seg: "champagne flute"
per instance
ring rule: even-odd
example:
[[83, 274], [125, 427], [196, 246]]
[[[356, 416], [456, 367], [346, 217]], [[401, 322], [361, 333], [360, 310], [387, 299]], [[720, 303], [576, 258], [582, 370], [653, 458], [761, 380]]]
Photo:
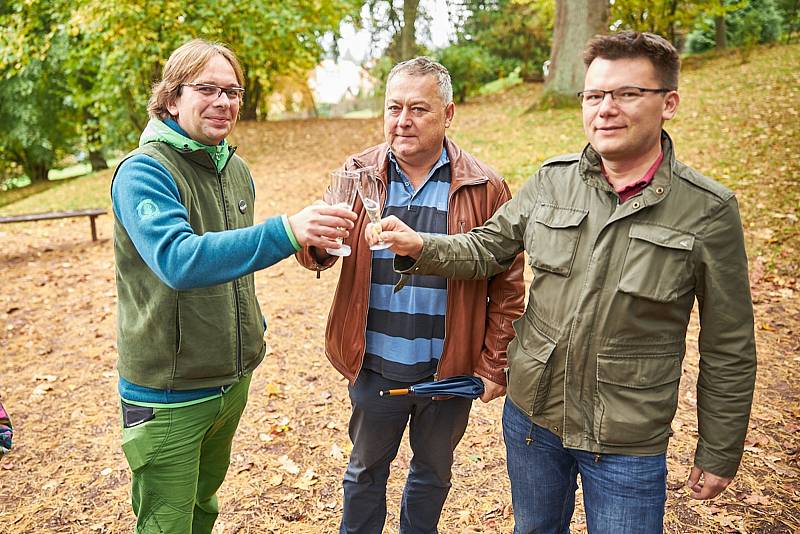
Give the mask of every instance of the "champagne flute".
[[[347, 209], [352, 211], [354, 202], [357, 192], [358, 173], [340, 170], [331, 172], [330, 176], [331, 180], [329, 188], [326, 195], [326, 200], [333, 206]], [[339, 256], [349, 256], [351, 253], [351, 247], [343, 242], [343, 238], [337, 238], [336, 242], [342, 246], [336, 249], [325, 249], [328, 254]]]
[[382, 241], [380, 237], [381, 231], [380, 193], [379, 184], [379, 180], [375, 168], [371, 166], [358, 169], [358, 193], [361, 199], [370, 221], [371, 230], [377, 237], [379, 242], [369, 247], [372, 250], [382, 250], [390, 247], [391, 245]]

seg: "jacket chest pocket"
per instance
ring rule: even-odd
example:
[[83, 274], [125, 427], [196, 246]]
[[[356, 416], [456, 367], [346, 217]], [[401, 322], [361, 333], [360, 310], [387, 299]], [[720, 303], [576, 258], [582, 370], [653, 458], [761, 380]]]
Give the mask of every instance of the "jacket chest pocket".
[[550, 205], [541, 205], [529, 227], [530, 236], [528, 250], [532, 267], [564, 276], [569, 276], [575, 256], [581, 232], [581, 224], [589, 211], [576, 208], [559, 207]]
[[620, 292], [659, 302], [674, 302], [691, 285], [690, 256], [694, 244], [695, 238], [692, 234], [654, 225], [633, 222], [629, 231], [629, 241], [618, 287]]

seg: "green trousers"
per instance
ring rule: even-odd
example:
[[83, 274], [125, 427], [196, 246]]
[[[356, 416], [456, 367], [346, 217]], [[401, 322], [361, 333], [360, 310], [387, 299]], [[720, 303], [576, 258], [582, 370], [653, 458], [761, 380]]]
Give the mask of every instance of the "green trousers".
[[247, 375], [218, 398], [188, 406], [173, 408], [152, 408], [152, 418], [129, 428], [123, 428], [123, 449], [132, 473], [132, 506], [137, 519], [135, 533], [140, 534], [210, 534], [218, 514], [217, 491], [224, 479], [229, 465], [233, 438], [247, 401], [251, 375]]

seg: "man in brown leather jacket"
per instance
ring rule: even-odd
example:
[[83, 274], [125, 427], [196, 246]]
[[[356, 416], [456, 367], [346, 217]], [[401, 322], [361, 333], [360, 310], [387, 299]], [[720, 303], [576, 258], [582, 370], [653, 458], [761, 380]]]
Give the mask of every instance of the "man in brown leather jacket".
[[[513, 336], [512, 322], [523, 312], [524, 289], [521, 254], [509, 270], [487, 280], [449, 281], [439, 276], [413, 276], [397, 291], [393, 290], [400, 278], [392, 268], [393, 254], [385, 250], [371, 251], [363, 237], [368, 218], [359, 199], [354, 210], [360, 215], [346, 242], [352, 249], [351, 256], [345, 256], [326, 331], [326, 353], [333, 366], [350, 381], [349, 390], [353, 410], [349, 427], [353, 449], [344, 478], [344, 509], [340, 532], [371, 534], [382, 531], [386, 514], [385, 494], [390, 464], [395, 457], [407, 424], [413, 453], [400, 511], [401, 534], [434, 534], [450, 486], [453, 451], [466, 430], [471, 403], [469, 399], [381, 398], [379, 390], [405, 387], [418, 382], [466, 374], [479, 376], [485, 384], [484, 403], [505, 394], [506, 347]], [[385, 142], [346, 159], [346, 170], [374, 166], [378, 172], [383, 216], [394, 215], [421, 231], [443, 234], [464, 233], [486, 221], [511, 195], [506, 183], [490, 168], [458, 147], [444, 135], [454, 116], [451, 81], [446, 68], [422, 56], [395, 66], [387, 80], [384, 120]], [[337, 260], [320, 248], [306, 248], [297, 255], [303, 265], [314, 270], [328, 269]]]

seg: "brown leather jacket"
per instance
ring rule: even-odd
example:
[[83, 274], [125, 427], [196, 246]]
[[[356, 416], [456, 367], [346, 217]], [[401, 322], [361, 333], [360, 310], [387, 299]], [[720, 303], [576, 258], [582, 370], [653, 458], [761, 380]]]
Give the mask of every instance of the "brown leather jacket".
[[[523, 257], [520, 253], [510, 269], [488, 280], [449, 280], [448, 284], [443, 353], [437, 371], [436, 380], [458, 375], [476, 373], [496, 383], [505, 385], [506, 349], [514, 334], [511, 321], [520, 317], [524, 309]], [[356, 199], [354, 210], [360, 215], [346, 241], [352, 248], [351, 256], [344, 257], [338, 284], [329, 315], [326, 331], [326, 354], [332, 365], [353, 384], [360, 371], [365, 353], [365, 337], [371, 274], [371, 253], [363, 236], [368, 220], [360, 200]], [[460, 149], [450, 139], [445, 139], [445, 147], [451, 163], [451, 182], [448, 206], [448, 234], [462, 233], [480, 225], [511, 197], [507, 184], [488, 166]], [[347, 158], [345, 169], [374, 166], [378, 169], [381, 182], [381, 206], [385, 202], [388, 167], [388, 145], [384, 143]], [[331, 267], [338, 258], [322, 253], [325, 260], [320, 263], [315, 251], [307, 247], [295, 255], [299, 262], [308, 269], [320, 271]]]

